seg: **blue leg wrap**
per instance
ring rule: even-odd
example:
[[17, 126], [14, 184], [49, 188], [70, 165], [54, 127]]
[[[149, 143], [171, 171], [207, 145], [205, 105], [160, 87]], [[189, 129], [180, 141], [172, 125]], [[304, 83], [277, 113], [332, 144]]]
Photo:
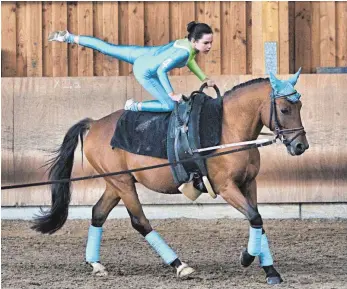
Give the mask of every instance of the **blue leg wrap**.
[[170, 248], [162, 238], [159, 233], [153, 230], [148, 234], [144, 237], [147, 241], [152, 247], [160, 256], [165, 262], [167, 264], [171, 264], [174, 260], [178, 258], [177, 254]]
[[250, 227], [249, 237], [248, 246], [247, 250], [250, 255], [254, 256], [258, 256], [261, 252], [261, 248], [262, 232], [262, 228], [256, 228]]
[[261, 244], [261, 252], [259, 256], [259, 259], [261, 267], [273, 265], [273, 259], [270, 250], [267, 237], [266, 234], [264, 234], [262, 235]]
[[96, 262], [100, 261], [100, 247], [102, 235], [102, 231], [103, 231], [102, 227], [95, 227], [91, 225], [90, 224], [88, 235], [88, 237], [86, 249], [86, 261], [89, 262]]

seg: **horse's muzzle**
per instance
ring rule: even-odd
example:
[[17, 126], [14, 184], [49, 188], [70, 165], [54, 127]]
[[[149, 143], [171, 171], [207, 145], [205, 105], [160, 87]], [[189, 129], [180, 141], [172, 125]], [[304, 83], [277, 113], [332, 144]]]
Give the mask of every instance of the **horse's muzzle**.
[[301, 142], [293, 142], [291, 145], [287, 146], [287, 150], [289, 154], [293, 156], [297, 156], [302, 154], [309, 148], [309, 144], [307, 143], [305, 144]]

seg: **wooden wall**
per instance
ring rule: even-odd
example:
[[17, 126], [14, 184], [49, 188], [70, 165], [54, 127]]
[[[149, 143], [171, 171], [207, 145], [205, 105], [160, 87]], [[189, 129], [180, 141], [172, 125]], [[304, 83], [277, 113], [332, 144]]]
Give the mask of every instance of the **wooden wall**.
[[[2, 185], [20, 183], [46, 181], [45, 169], [41, 167], [50, 157], [50, 152], [60, 145], [67, 130], [74, 124], [85, 117], [100, 118], [118, 109], [122, 108], [127, 98], [148, 99], [149, 96], [131, 76], [121, 77], [52, 77], [2, 78], [1, 127], [2, 157]], [[346, 115], [347, 107], [347, 75], [311, 75], [301, 75], [296, 87], [302, 95], [302, 119], [310, 146], [309, 150], [302, 156], [294, 157], [288, 155], [284, 146], [279, 144], [267, 147], [260, 148], [262, 163], [260, 174], [258, 178], [258, 201], [264, 203], [329, 202], [347, 202], [347, 151], [346, 147], [347, 139]], [[50, 204], [49, 186], [1, 191], [2, 205], [37, 205]], [[94, 204], [104, 191], [104, 181], [100, 179], [73, 183], [72, 203], [79, 205]], [[141, 199], [144, 203], [183, 203], [189, 201], [183, 196], [166, 196], [149, 191], [140, 186], [139, 188]], [[196, 90], [200, 84], [196, 76], [172, 76], [173, 87], [185, 93]], [[255, 77], [250, 75], [224, 75], [216, 78], [217, 84], [223, 92], [240, 83]], [[75, 152], [74, 177], [94, 174], [85, 157], [83, 168], [81, 162], [81, 153], [79, 148]], [[204, 195], [198, 202], [212, 202], [212, 199]], [[286, 74], [279, 78], [287, 78]], [[219, 198], [214, 202], [222, 202]]]
[[302, 66], [305, 73], [315, 72], [315, 68], [320, 66], [333, 67], [347, 66], [347, 2], [343, 1], [339, 2], [305, 2], [297, 1], [292, 12], [295, 16], [295, 26], [294, 30], [295, 42], [295, 68]]
[[[278, 45], [278, 73], [292, 73], [301, 66], [306, 73], [314, 73], [317, 66], [347, 66], [347, 60], [347, 2], [222, 2], [216, 1], [200, 2], [49, 2], [1, 2], [2, 18], [2, 76], [16, 76], [21, 77], [44, 76], [50, 77], [67, 76], [125, 76], [131, 74], [131, 66], [92, 50], [74, 45], [62, 43], [48, 43], [47, 38], [50, 31], [66, 29], [75, 34], [93, 35], [106, 41], [119, 44], [150, 45], [160, 45], [186, 35], [186, 24], [193, 20], [209, 23], [214, 29], [214, 42], [212, 50], [208, 55], [202, 55], [198, 57], [199, 64], [208, 75], [233, 74], [257, 74], [265, 72], [263, 44], [267, 41], [276, 41]], [[186, 75], [191, 73], [186, 68], [172, 72], [173, 75]]]

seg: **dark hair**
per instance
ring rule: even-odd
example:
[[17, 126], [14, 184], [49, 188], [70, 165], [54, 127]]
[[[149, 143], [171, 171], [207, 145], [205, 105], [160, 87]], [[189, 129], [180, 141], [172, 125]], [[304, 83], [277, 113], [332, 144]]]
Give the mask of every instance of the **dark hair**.
[[204, 23], [198, 23], [194, 21], [191, 22], [187, 24], [188, 38], [190, 41], [193, 37], [196, 40], [198, 40], [202, 38], [204, 34], [212, 34], [213, 32], [210, 26]]

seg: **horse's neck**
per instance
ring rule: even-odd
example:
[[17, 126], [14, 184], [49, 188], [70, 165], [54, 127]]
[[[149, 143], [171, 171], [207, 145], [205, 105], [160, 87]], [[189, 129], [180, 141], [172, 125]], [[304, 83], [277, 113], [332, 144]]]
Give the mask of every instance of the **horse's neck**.
[[263, 126], [260, 111], [266, 92], [259, 92], [259, 89], [248, 90], [244, 88], [236, 92], [229, 98], [224, 101], [223, 108], [223, 112], [222, 143], [228, 143], [253, 140], [258, 137]]

